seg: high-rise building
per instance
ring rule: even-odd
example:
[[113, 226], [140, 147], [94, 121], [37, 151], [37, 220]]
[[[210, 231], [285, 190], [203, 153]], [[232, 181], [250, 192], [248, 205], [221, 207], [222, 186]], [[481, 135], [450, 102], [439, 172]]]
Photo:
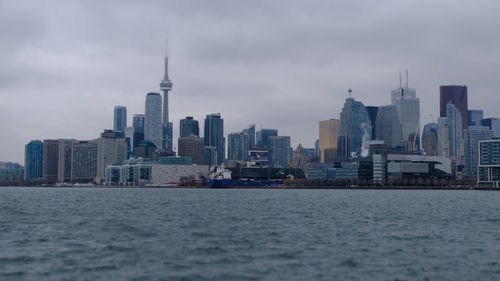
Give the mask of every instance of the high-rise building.
[[193, 164], [201, 165], [205, 164], [204, 149], [204, 139], [196, 136], [189, 136], [183, 137], [178, 138], [178, 155], [182, 157], [190, 157]]
[[231, 160], [248, 161], [249, 143], [249, 138], [247, 134], [242, 132], [237, 132], [239, 133], [232, 133], [228, 135], [228, 159]]
[[446, 117], [448, 122], [449, 134], [450, 153], [450, 157], [455, 158], [459, 158], [463, 156], [463, 148], [462, 119], [461, 114], [457, 107], [453, 104], [449, 103], [446, 108], [447, 108]]
[[256, 125], [252, 124], [247, 127], [249, 128], [244, 129], [243, 132], [247, 134], [249, 139], [249, 146], [250, 148], [254, 148], [256, 145], [256, 133], [255, 126]]
[[396, 107], [393, 105], [379, 107], [376, 122], [376, 134], [377, 140], [382, 140], [386, 144], [394, 147], [400, 145], [402, 134], [401, 124]]
[[438, 137], [438, 156], [442, 156], [448, 158], [450, 157], [450, 148], [449, 129], [448, 118], [446, 117], [440, 117], [437, 124], [438, 130], [437, 129]]
[[276, 129], [262, 129], [256, 132], [256, 138], [257, 146], [259, 147], [263, 147], [268, 148], [269, 138], [269, 137], [274, 136], [278, 136], [278, 130]]
[[109, 130], [105, 130], [101, 135], [101, 137], [95, 141], [97, 144], [97, 173], [95, 181], [99, 183], [105, 180], [105, 170], [106, 166], [114, 164], [122, 165], [127, 158], [127, 145], [125, 139], [122, 134], [115, 131]]
[[366, 106], [365, 108], [367, 111], [369, 115], [371, 121], [372, 129], [372, 139], [370, 140], [376, 140], [376, 121], [379, 108], [380, 107], [372, 106]]
[[468, 126], [481, 126], [481, 121], [483, 118], [483, 110], [468, 110]]
[[487, 140], [479, 141], [479, 154], [478, 177], [478, 186], [483, 187], [500, 187], [500, 139], [493, 139], [491, 140]]
[[438, 124], [436, 123], [429, 123], [424, 126], [422, 137], [422, 144], [425, 155], [430, 156], [437, 156], [438, 154]]
[[402, 128], [402, 140], [408, 142], [407, 147], [408, 150], [414, 151], [418, 150], [418, 142], [420, 130], [420, 100], [416, 96], [416, 90], [408, 88], [408, 74], [407, 72], [406, 85], [403, 87], [400, 83], [400, 87], [391, 91], [391, 104], [396, 106], [397, 111]]
[[269, 155], [268, 164], [273, 167], [276, 167], [280, 168], [285, 167], [290, 164], [291, 160], [291, 152], [290, 154], [291, 146], [290, 136], [269, 136]]
[[140, 142], [144, 140], [144, 133], [145, 119], [145, 115], [143, 114], [135, 114], [133, 117], [133, 132], [132, 149], [133, 152]]
[[187, 137], [194, 136], [199, 137], [199, 124], [197, 120], [194, 120], [192, 116], [188, 116], [184, 119], [180, 119], [180, 137]]
[[348, 97], [345, 102], [340, 117], [341, 126], [340, 127], [340, 132], [338, 142], [338, 157], [357, 157], [361, 156], [364, 157], [368, 156], [369, 148], [368, 143], [372, 138], [372, 131], [371, 120], [362, 102], [354, 100], [354, 98]]
[[473, 176], [477, 175], [478, 160], [479, 154], [478, 147], [479, 141], [491, 139], [493, 136], [493, 131], [489, 130], [489, 128], [484, 126], [469, 126], [464, 132], [464, 145], [465, 173], [468, 175]]
[[33, 140], [28, 143], [25, 147], [25, 155], [24, 180], [30, 180], [42, 177], [43, 169], [42, 167], [43, 163], [43, 142], [39, 140]]
[[84, 183], [93, 182], [97, 174], [97, 151], [98, 147], [97, 142], [93, 141], [74, 141], [72, 148], [71, 175], [72, 182]]
[[493, 132], [494, 137], [500, 137], [500, 118], [487, 118], [481, 120], [481, 126], [487, 126], [490, 130], [494, 131]]
[[[161, 124], [162, 128], [162, 148], [170, 151], [173, 150], [173, 126], [172, 122], [169, 122], [169, 105], [168, 103], [169, 99], [168, 97], [169, 93], [172, 89], [173, 84], [170, 79], [168, 73], [168, 56], [166, 56], [164, 60], [164, 76], [160, 83], [160, 88], [164, 95], [163, 100], [163, 115]], [[160, 112], [161, 115], [161, 109]]]
[[205, 120], [204, 133], [204, 142], [205, 146], [215, 147], [216, 153], [216, 157], [215, 162], [212, 156], [210, 160], [218, 165], [222, 164], [225, 158], [225, 141], [223, 129], [223, 120], [221, 117], [220, 113], [213, 113], [206, 116]]
[[440, 86], [440, 117], [447, 117], [446, 112], [447, 114], [447, 104], [451, 103], [457, 108], [461, 115], [462, 121], [462, 131], [467, 128], [468, 118], [468, 109], [467, 88], [466, 86], [446, 85], [444, 86]]
[[57, 181], [58, 173], [59, 146], [58, 140], [47, 140], [47, 139], [43, 141], [43, 152], [42, 175], [44, 180], [50, 183], [54, 183]]
[[335, 160], [337, 153], [337, 140], [339, 136], [340, 128], [340, 120], [336, 119], [331, 119], [329, 120], [319, 121], [319, 143], [320, 159], [321, 163], [329, 162], [333, 162]]
[[127, 110], [125, 106], [122, 106], [118, 105], [114, 107], [114, 124], [113, 129], [116, 131], [120, 132], [125, 133], [125, 129], [127, 126]]
[[72, 152], [73, 144], [77, 140], [69, 139], [59, 139], [59, 151], [58, 156], [59, 154], [58, 165], [58, 174], [57, 181], [62, 183], [63, 182], [72, 182], [71, 174], [72, 160]]
[[157, 148], [161, 148], [163, 139], [162, 134], [163, 130], [162, 125], [162, 99], [160, 94], [156, 93], [148, 93], [146, 96], [145, 112], [144, 135], [144, 139], [148, 140], [153, 142]]

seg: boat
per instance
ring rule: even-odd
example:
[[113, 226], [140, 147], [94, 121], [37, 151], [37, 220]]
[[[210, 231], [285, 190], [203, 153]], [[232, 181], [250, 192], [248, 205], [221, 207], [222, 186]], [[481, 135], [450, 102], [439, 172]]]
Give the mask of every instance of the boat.
[[276, 188], [284, 186], [282, 180], [234, 180], [231, 177], [231, 170], [225, 168], [223, 164], [210, 173], [209, 177], [206, 181], [206, 186], [212, 188]]

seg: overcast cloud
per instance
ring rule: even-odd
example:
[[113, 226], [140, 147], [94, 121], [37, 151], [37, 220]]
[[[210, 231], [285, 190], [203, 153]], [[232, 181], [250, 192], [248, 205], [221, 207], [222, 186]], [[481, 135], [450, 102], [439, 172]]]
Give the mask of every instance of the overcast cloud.
[[0, 160], [24, 163], [24, 145], [34, 139], [62, 138], [95, 139], [105, 128], [112, 128], [113, 107], [119, 104], [127, 106], [129, 125], [134, 113], [144, 113], [145, 94], [150, 91], [159, 92], [159, 83], [162, 77], [165, 37], [169, 38], [170, 76], [174, 84], [170, 100], [171, 119], [174, 123], [174, 147], [178, 135], [179, 119], [192, 114], [202, 124], [206, 113], [220, 112], [225, 121], [225, 134], [238, 131], [253, 123], [259, 128], [278, 128], [281, 135], [291, 135], [294, 147], [300, 143], [311, 148], [318, 137], [318, 120], [338, 118], [349, 88], [353, 88], [353, 96], [367, 105], [385, 105], [390, 103], [390, 90], [399, 86], [399, 71], [409, 69], [409, 86], [416, 89], [421, 102], [421, 127], [438, 116], [440, 84], [464, 84], [468, 86], [470, 109], [485, 109], [485, 116], [500, 117], [500, 78], [500, 35], [499, 1], [375, 1], [371, 0], [339, 1], [44, 1], [0, 1], [0, 129], [1, 135]]

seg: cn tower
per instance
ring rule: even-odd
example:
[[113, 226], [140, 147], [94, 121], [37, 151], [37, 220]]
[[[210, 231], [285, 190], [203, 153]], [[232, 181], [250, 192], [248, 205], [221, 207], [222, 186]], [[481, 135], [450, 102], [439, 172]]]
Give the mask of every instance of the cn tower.
[[173, 138], [172, 134], [173, 128], [173, 124], [169, 120], [169, 116], [168, 97], [169, 93], [172, 89], [173, 84], [169, 78], [168, 73], [168, 56], [166, 56], [164, 63], [164, 76], [160, 83], [160, 88], [164, 96], [162, 126], [163, 124], [163, 141], [162, 143], [163, 149], [170, 150], [171, 152], [172, 148], [172, 140]]

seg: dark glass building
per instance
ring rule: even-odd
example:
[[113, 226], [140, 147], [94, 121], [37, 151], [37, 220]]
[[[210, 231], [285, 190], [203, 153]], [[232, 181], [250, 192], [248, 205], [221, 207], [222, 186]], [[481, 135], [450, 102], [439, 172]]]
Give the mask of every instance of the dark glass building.
[[372, 136], [371, 140], [376, 140], [376, 121], [379, 108], [380, 107], [372, 106], [366, 106], [365, 108], [370, 118], [372, 126]]
[[220, 113], [215, 114], [213, 113], [206, 116], [204, 130], [204, 142], [205, 146], [215, 147], [216, 151], [216, 158], [214, 162], [211, 156], [212, 163], [216, 163], [218, 165], [222, 164], [225, 158], [225, 141], [223, 129], [223, 120], [221, 117]]
[[458, 110], [460, 112], [462, 120], [462, 130], [466, 130], [468, 123], [468, 106], [467, 87], [465, 86], [449, 85], [440, 86], [440, 117], [447, 117], [446, 113], [447, 111], [446, 105], [449, 103], [453, 104]]
[[256, 137], [257, 147], [263, 147], [268, 148], [269, 142], [269, 137], [274, 136], [278, 136], [278, 130], [276, 129], [262, 129], [256, 132]]
[[199, 137], [199, 125], [198, 121], [193, 119], [193, 117], [189, 116], [188, 115], [185, 119], [181, 119], [180, 122], [180, 137], [187, 137], [194, 136]]
[[39, 140], [34, 140], [27, 144], [25, 148], [25, 173], [24, 171], [25, 180], [29, 180], [42, 177], [43, 151], [43, 142]]

